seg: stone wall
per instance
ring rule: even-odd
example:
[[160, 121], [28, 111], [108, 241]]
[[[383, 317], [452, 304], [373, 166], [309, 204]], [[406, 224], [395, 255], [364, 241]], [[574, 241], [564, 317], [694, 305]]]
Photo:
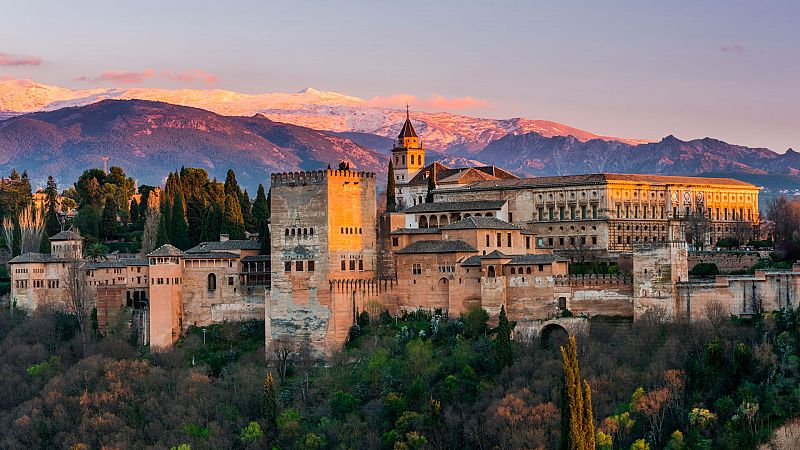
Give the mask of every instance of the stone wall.
[[759, 262], [762, 258], [759, 252], [720, 251], [718, 252], [705, 251], [701, 252], [689, 252], [688, 257], [688, 266], [690, 269], [700, 263], [712, 263], [716, 264], [720, 271], [724, 273], [747, 269]]

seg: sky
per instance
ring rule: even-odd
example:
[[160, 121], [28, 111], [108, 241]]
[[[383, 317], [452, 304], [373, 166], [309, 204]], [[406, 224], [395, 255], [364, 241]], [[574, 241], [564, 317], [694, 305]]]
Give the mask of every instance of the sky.
[[169, 0], [99, 1], [0, 0], [0, 77], [25, 78], [66, 87], [124, 86], [218, 88], [250, 93], [298, 91], [307, 87], [402, 103], [407, 99], [416, 108], [499, 118], [521, 117], [551, 120], [603, 135], [657, 140], [671, 133], [681, 139], [713, 137], [733, 143], [783, 152], [790, 147], [800, 151], [800, 1], [709, 0], [705, 1], [427, 1], [236, 1]]

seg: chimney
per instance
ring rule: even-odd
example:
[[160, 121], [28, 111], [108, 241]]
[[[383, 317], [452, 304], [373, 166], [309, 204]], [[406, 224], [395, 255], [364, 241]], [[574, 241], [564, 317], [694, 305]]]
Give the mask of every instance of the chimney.
[[229, 234], [220, 234], [220, 242], [225, 242], [229, 240]]

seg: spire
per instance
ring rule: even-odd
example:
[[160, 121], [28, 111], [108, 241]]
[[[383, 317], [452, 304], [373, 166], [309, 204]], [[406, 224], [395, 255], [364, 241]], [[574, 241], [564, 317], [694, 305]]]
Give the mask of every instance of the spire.
[[402, 142], [403, 138], [412, 137], [416, 138], [417, 136], [410, 119], [409, 105], [406, 105], [407, 111], [407, 115], [406, 120], [397, 138]]

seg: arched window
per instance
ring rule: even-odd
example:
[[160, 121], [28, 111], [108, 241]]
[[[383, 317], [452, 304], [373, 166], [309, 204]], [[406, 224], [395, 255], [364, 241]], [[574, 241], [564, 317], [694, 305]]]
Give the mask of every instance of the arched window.
[[214, 273], [210, 273], [208, 276], [207, 280], [208, 290], [212, 291], [216, 290], [216, 276]]
[[488, 272], [487, 270], [488, 277], [494, 278], [496, 274], [494, 266], [488, 266]]
[[291, 236], [295, 236], [295, 229], [293, 229], [295, 228], [291, 229]]
[[510, 270], [510, 274], [513, 275], [517, 274], [516, 273], [516, 269], [512, 267]]
[[307, 236], [308, 232], [307, 228], [303, 228], [303, 236]]
[[289, 230], [287, 227], [285, 230], [285, 236], [289, 236]]
[[359, 228], [358, 230], [358, 234], [363, 234], [363, 232], [362, 228]]
[[309, 234], [313, 236], [314, 235], [314, 231], [313, 227], [309, 229]]
[[531, 267], [527, 267], [526, 270], [526, 274], [531, 274], [532, 272], [532, 271]]

